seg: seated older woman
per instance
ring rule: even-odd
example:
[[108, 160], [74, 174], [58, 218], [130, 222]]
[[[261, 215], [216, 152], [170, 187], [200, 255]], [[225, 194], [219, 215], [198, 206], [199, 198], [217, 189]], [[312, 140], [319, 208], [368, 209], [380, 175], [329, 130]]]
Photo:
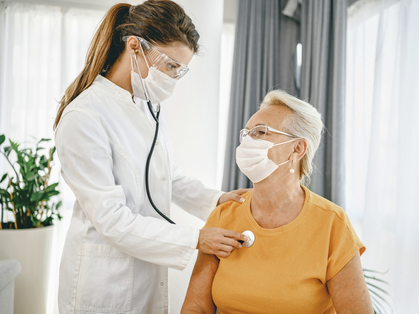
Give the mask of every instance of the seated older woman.
[[220, 313], [314, 313], [374, 313], [361, 266], [360, 256], [365, 250], [343, 209], [314, 193], [301, 184], [306, 182], [312, 170], [312, 159], [319, 145], [323, 126], [320, 115], [314, 107], [280, 90], [274, 90], [266, 96], [260, 110], [249, 120], [246, 128], [240, 132], [241, 144], [237, 149], [236, 160], [240, 169], [254, 184], [254, 189], [243, 196], [247, 200], [242, 204], [231, 202], [221, 205], [214, 210], [207, 222], [206, 227], [219, 227], [240, 232], [248, 230], [254, 234], [254, 243], [247, 247], [252, 241], [245, 242], [242, 249], [234, 250], [227, 258], [199, 253], [181, 313], [214, 313], [217, 307]]

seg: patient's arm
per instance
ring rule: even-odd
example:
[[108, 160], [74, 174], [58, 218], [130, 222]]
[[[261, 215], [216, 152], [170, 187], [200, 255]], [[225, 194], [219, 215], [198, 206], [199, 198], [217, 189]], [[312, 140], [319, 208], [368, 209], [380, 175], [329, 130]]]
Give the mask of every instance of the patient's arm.
[[216, 256], [199, 252], [190, 281], [185, 300], [181, 312], [182, 314], [197, 313], [211, 314], [215, 313], [216, 309], [212, 299], [212, 292], [211, 294], [213, 279], [218, 267], [219, 261]]
[[350, 261], [343, 268], [343, 269], [327, 282], [327, 287], [331, 296], [336, 312], [340, 314], [358, 314], [374, 313], [372, 306], [370, 297], [363, 273], [360, 259], [359, 250]]

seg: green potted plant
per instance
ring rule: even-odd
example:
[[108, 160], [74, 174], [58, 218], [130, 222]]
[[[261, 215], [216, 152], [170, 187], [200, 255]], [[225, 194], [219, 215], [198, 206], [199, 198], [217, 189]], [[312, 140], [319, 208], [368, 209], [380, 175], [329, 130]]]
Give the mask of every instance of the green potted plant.
[[54, 161], [55, 146], [48, 150], [43, 146], [51, 139], [42, 139], [29, 148], [22, 148], [18, 143], [8, 140], [9, 145], [5, 145], [6, 139], [4, 135], [0, 135], [0, 153], [10, 166], [10, 171], [0, 175], [0, 260], [7, 259], [16, 259], [21, 264], [22, 272], [16, 279], [15, 313], [45, 313], [47, 300], [50, 263], [52, 250], [52, 244], [54, 236], [54, 220], [61, 219], [59, 212], [61, 201], [55, 201], [59, 193], [57, 189], [58, 183], [49, 183], [52, 168]]

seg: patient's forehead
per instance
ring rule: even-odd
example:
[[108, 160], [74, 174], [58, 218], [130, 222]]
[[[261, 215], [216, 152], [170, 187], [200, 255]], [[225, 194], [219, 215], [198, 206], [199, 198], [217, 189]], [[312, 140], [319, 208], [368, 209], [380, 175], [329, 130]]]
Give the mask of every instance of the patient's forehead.
[[247, 129], [250, 129], [258, 125], [266, 125], [277, 129], [282, 131], [284, 121], [285, 121], [287, 116], [293, 113], [291, 109], [285, 106], [277, 105], [271, 105], [260, 110], [253, 115], [249, 120], [246, 126]]

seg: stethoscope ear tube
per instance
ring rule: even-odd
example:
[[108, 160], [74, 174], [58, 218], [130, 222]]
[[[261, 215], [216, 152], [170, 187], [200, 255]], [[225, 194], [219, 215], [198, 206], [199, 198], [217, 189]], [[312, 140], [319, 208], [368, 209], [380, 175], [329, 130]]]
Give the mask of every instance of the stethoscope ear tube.
[[[156, 114], [155, 114], [149, 97], [147, 91], [147, 89], [143, 81], [136, 57], [136, 53], [133, 56], [141, 82], [142, 83], [145, 97], [147, 100], [147, 104], [150, 112], [152, 116], [156, 123], [156, 127], [154, 136], [151, 148], [147, 158], [146, 165], [145, 174], [146, 192], [150, 203], [154, 209], [157, 213], [171, 224], [176, 224], [174, 222], [160, 211], [154, 203], [152, 199], [149, 187], [149, 168], [151, 159], [156, 143], [158, 137], [159, 123], [160, 108], [160, 104], [158, 104]], [[140, 48], [142, 48], [140, 42]], [[132, 63], [132, 58], [131, 61]]]
[[147, 196], [151, 205], [157, 213], [171, 224], [175, 224], [175, 222], [173, 221], [160, 211], [154, 203], [152, 199], [149, 187], [149, 168], [151, 159], [156, 143], [158, 137], [159, 123], [160, 108], [160, 104], [158, 104], [158, 106], [156, 114], [154, 114], [151, 102], [148, 99], [147, 104], [148, 106], [151, 114], [156, 122], [156, 128], [152, 144], [147, 158], [146, 165], [145, 175], [146, 189]]

